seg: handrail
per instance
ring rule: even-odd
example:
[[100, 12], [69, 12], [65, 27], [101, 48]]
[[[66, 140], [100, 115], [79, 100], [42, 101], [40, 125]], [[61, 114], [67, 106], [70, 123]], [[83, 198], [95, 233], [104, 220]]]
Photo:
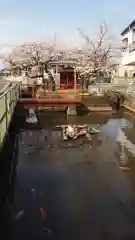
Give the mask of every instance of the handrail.
[[3, 94], [8, 87], [9, 90], [9, 88], [12, 83], [11, 82], [7, 82], [7, 84], [5, 84], [5, 81], [1, 81], [3, 82], [0, 82], [1, 85], [1, 83], [5, 85], [4, 86], [0, 91], [0, 96], [2, 92]]
[[17, 83], [11, 87], [6, 91], [2, 94], [0, 95], [0, 99], [14, 88], [16, 86], [21, 84], [19, 83]]
[[0, 150], [2, 147], [2, 145], [4, 141], [4, 139], [8, 130], [10, 122], [11, 122], [12, 116], [14, 112], [14, 109], [18, 100], [19, 96], [20, 87], [20, 83], [16, 82], [13, 86], [9, 87], [5, 92], [0, 95], [0, 109], [1, 107], [0, 116]]

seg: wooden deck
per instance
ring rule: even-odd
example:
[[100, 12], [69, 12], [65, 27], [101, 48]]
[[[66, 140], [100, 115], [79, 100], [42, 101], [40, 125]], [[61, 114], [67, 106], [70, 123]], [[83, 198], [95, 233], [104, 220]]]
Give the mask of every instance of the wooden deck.
[[43, 98], [38, 99], [34, 98], [33, 99], [29, 98], [20, 98], [19, 101], [21, 103], [25, 105], [25, 104], [32, 105], [39, 105], [43, 104], [48, 106], [52, 105], [53, 106], [68, 105], [77, 104], [77, 105], [82, 103], [82, 101], [81, 100], [73, 99], [59, 99], [57, 98], [53, 99], [55, 98], [51, 99]]

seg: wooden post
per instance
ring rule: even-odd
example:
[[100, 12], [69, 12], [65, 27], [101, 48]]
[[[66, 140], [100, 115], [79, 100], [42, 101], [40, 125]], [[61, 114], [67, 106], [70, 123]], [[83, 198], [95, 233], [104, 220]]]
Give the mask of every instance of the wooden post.
[[5, 97], [5, 103], [6, 117], [6, 132], [8, 128], [8, 110], [9, 112], [8, 105], [8, 97], [6, 92]]
[[76, 116], [77, 115], [76, 106], [70, 106], [69, 108], [68, 106], [67, 112], [67, 116]]
[[57, 78], [56, 85], [56, 89], [59, 89], [60, 87], [60, 82], [58, 78], [58, 64], [56, 62], [56, 80]]
[[76, 69], [74, 67], [74, 88], [76, 88], [77, 81], [76, 76]]
[[56, 63], [56, 74], [58, 74], [58, 65]]
[[35, 86], [33, 84], [32, 86], [32, 97], [34, 100], [35, 96], [35, 88], [34, 90]]

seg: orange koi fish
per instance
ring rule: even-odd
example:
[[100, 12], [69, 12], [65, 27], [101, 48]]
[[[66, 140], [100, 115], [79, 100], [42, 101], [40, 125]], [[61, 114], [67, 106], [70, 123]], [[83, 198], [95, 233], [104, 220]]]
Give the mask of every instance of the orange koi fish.
[[46, 214], [44, 209], [42, 208], [40, 208], [40, 215], [42, 219], [45, 218]]
[[131, 170], [130, 167], [120, 167], [120, 170], [125, 171], [130, 171]]
[[19, 220], [23, 215], [24, 214], [24, 210], [19, 211], [16, 215], [15, 220]]

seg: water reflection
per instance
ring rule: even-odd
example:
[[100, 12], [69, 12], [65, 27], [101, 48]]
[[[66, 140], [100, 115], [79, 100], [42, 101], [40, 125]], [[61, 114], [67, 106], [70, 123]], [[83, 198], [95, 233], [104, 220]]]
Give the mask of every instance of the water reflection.
[[[119, 129], [118, 131], [118, 135], [116, 140], [120, 143], [121, 149], [120, 157], [122, 165], [123, 164], [124, 166], [124, 164], [126, 165], [127, 164], [129, 159], [131, 155], [134, 157], [135, 157], [135, 144], [133, 144], [131, 140], [127, 138], [125, 131], [124, 133], [124, 129]], [[134, 129], [131, 130], [134, 131]]]
[[[62, 114], [57, 115], [51, 114], [38, 113], [38, 117], [42, 130], [36, 129], [24, 129], [20, 132], [19, 147], [19, 162], [17, 166], [17, 171], [15, 193], [11, 202], [14, 202], [12, 212], [10, 240], [20, 239], [49, 239], [50, 237], [54, 239], [75, 239], [79, 240], [96, 239], [122, 239], [126, 236], [135, 238], [134, 223], [129, 213], [134, 210], [134, 194], [135, 188], [131, 187], [135, 184], [135, 179], [132, 171], [129, 172], [129, 177], [118, 169], [120, 165], [128, 165], [129, 162], [134, 161], [133, 148], [133, 141], [126, 135], [131, 129], [134, 134], [134, 129], [131, 122], [124, 117], [124, 114], [121, 119], [119, 117], [101, 113], [93, 115], [68, 118]], [[69, 122], [73, 124], [88, 124], [93, 127], [96, 123], [100, 125], [101, 133], [97, 136], [93, 136], [91, 142], [85, 141], [81, 138], [74, 141], [63, 142], [61, 131], [55, 127], [61, 124], [69, 124]], [[19, 214], [19, 218], [15, 221], [16, 214]], [[131, 169], [135, 169], [133, 165]], [[129, 210], [127, 206], [131, 206]], [[116, 159], [116, 152], [118, 157]], [[130, 154], [132, 154], [132, 160]]]

